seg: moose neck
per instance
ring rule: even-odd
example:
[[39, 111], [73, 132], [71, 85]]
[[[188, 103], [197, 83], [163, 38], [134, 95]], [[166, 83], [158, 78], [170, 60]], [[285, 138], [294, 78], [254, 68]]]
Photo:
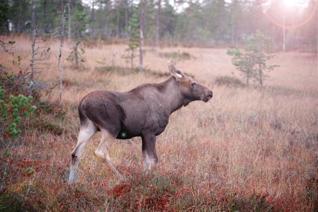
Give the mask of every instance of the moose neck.
[[190, 102], [186, 100], [182, 94], [178, 86], [176, 79], [173, 77], [169, 78], [169, 79], [162, 83], [163, 88], [161, 92], [163, 95], [165, 100], [164, 103], [165, 104], [167, 105], [167, 108], [169, 108], [170, 114], [177, 110], [184, 105], [188, 104]]

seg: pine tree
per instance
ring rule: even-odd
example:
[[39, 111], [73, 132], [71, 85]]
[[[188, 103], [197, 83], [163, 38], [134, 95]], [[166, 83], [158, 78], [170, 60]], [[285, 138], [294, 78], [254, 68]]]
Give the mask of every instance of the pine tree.
[[236, 66], [237, 70], [240, 71], [245, 79], [246, 84], [249, 85], [251, 80], [256, 81], [260, 86], [264, 86], [264, 81], [267, 76], [265, 71], [270, 71], [274, 69], [278, 65], [268, 65], [268, 60], [274, 56], [267, 53], [266, 52], [268, 46], [269, 40], [265, 35], [258, 31], [258, 32], [254, 34], [247, 39], [243, 49], [232, 49], [228, 50], [228, 54], [232, 56], [232, 62], [234, 66]]
[[139, 16], [135, 8], [133, 8], [133, 13], [131, 19], [130, 17], [129, 26], [129, 38], [128, 49], [130, 52], [130, 59], [131, 69], [135, 68], [134, 67], [135, 50], [139, 47], [140, 42], [139, 31]]

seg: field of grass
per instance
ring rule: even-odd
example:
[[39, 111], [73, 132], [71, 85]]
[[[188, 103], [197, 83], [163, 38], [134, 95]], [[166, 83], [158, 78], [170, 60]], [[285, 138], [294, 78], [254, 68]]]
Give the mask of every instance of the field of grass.
[[[118, 72], [114, 67], [129, 67], [129, 62], [125, 58], [127, 45], [113, 45], [101, 43], [85, 47], [85, 67], [80, 70], [73, 69], [69, 62], [65, 61], [65, 88], [62, 107], [56, 103], [58, 92], [57, 88], [48, 93], [43, 91], [41, 99], [43, 106], [35, 119], [26, 130], [23, 138], [0, 145], [0, 210], [11, 208], [40, 211], [46, 210], [53, 211], [122, 211], [127, 210], [150, 211], [199, 211], [318, 211], [318, 61], [315, 55], [299, 52], [277, 53], [271, 62], [280, 66], [270, 73], [265, 88], [239, 87], [215, 84], [215, 80], [222, 76], [240, 77], [231, 63], [231, 58], [226, 55], [226, 49], [168, 47], [160, 49], [146, 47], [145, 56], [145, 66], [150, 73], [128, 73], [124, 71]], [[126, 91], [146, 82], [160, 82], [166, 79], [167, 65], [171, 59], [178, 61], [176, 66], [213, 90], [215, 96], [208, 103], [196, 102], [174, 113], [166, 130], [157, 139], [157, 148], [159, 163], [153, 172], [147, 175], [142, 172], [141, 141], [137, 138], [127, 141], [111, 141], [111, 156], [119, 170], [129, 179], [120, 183], [104, 162], [95, 157], [94, 152], [100, 138], [99, 134], [95, 135], [87, 147], [80, 166], [79, 183], [69, 186], [66, 181], [70, 162], [70, 152], [75, 145], [79, 124], [77, 108], [80, 99], [91, 90], [101, 89]], [[58, 43], [54, 41], [47, 41], [40, 44], [51, 48], [51, 55], [35, 78], [51, 85], [58, 81], [57, 63]], [[28, 68], [30, 59], [30, 41], [22, 37], [3, 38], [16, 40], [13, 51], [21, 57], [21, 67]], [[11, 61], [12, 57], [1, 51], [0, 63], [13, 73], [18, 71]], [[71, 43], [65, 42], [65, 55], [69, 55]]]

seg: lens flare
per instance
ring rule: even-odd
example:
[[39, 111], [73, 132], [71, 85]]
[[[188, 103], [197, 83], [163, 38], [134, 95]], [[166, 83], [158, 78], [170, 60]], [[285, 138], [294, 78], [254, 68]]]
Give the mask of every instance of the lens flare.
[[[298, 28], [304, 25], [310, 21], [315, 15], [315, 13], [318, 8], [317, 3], [314, 5], [309, 6], [309, 5], [302, 0], [283, 0], [282, 4], [277, 8], [273, 8], [280, 11], [275, 13], [276, 12], [268, 11], [263, 14], [273, 23], [278, 26], [282, 28], [289, 29], [293, 29]], [[302, 15], [301, 14], [299, 18], [294, 18], [292, 22], [286, 22], [285, 20], [293, 16], [295, 16], [295, 11], [301, 11]]]
[[283, 0], [283, 2], [284, 6], [288, 8], [299, 7], [305, 7], [305, 3], [304, 0]]

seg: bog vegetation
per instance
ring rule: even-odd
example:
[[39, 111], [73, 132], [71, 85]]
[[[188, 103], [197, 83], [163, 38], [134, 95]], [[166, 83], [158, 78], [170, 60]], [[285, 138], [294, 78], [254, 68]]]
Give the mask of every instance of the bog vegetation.
[[[318, 165], [317, 161], [318, 143], [317, 47], [318, 41], [316, 0], [309, 0], [300, 7], [286, 9], [280, 1], [231, 1], [216, 0], [212, 1], [103, 1], [56, 1], [39, 0], [25, 1], [5, 0], [0, 3], [0, 152], [0, 210], [27, 211], [123, 211], [127, 210], [160, 211], [283, 211], [318, 211]], [[178, 111], [172, 116], [165, 132], [158, 137], [157, 150], [161, 161], [154, 171], [145, 175], [141, 163], [141, 141], [137, 139], [126, 141], [110, 141], [110, 154], [120, 172], [127, 177], [126, 181], [119, 181], [104, 162], [96, 158], [93, 153], [99, 141], [99, 135], [92, 138], [80, 165], [79, 182], [71, 186], [67, 184], [71, 151], [75, 144], [79, 125], [77, 107], [81, 98], [91, 91], [101, 89], [125, 91], [144, 83], [160, 82], [169, 77], [167, 65], [172, 61], [178, 68], [213, 90], [214, 98], [207, 104], [194, 103]], [[286, 20], [279, 20], [283, 11]]]

